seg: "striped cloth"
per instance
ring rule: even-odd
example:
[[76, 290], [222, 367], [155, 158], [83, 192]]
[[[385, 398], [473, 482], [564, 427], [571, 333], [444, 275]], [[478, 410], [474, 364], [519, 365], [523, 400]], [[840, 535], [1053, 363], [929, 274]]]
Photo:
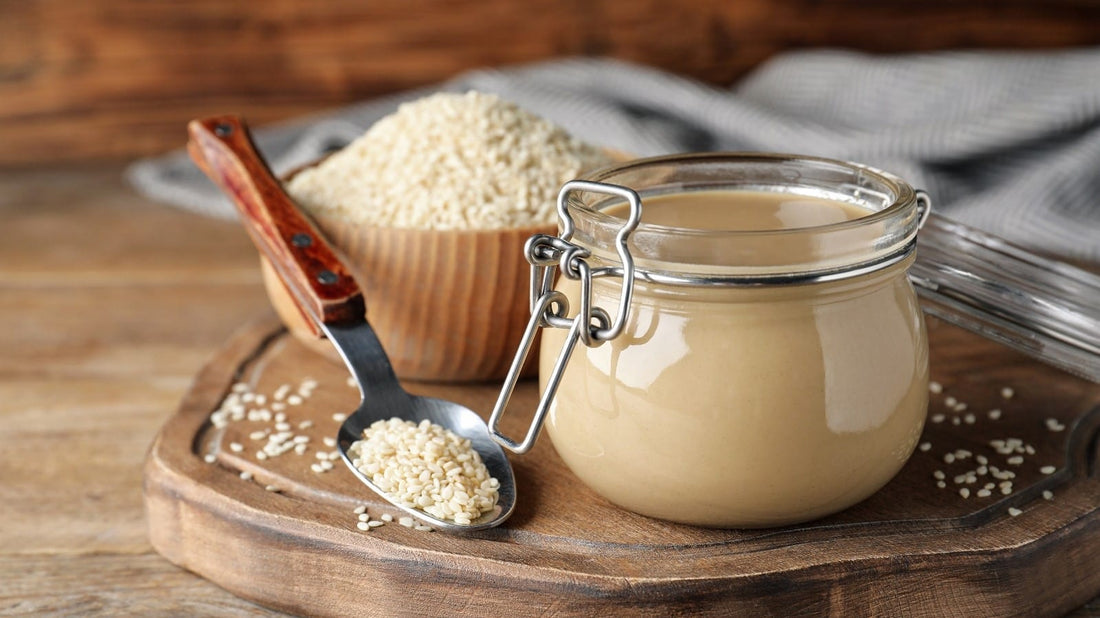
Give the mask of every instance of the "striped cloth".
[[[1002, 237], [1029, 249], [1068, 259], [1100, 263], [1100, 48], [1038, 53], [957, 52], [879, 57], [834, 49], [788, 53], [767, 62], [731, 89], [717, 88], [655, 70], [609, 60], [562, 60], [515, 68], [470, 72], [438, 87], [377, 100], [256, 132], [257, 142], [277, 173], [315, 159], [322, 153], [342, 146], [401, 103], [437, 89], [460, 91], [471, 89], [493, 92], [555, 122], [591, 143], [642, 156], [688, 151], [753, 150], [817, 155], [861, 162], [894, 172], [932, 195], [938, 213]], [[133, 185], [148, 196], [215, 216], [233, 217], [233, 210], [181, 151], [134, 164], [127, 173]]]

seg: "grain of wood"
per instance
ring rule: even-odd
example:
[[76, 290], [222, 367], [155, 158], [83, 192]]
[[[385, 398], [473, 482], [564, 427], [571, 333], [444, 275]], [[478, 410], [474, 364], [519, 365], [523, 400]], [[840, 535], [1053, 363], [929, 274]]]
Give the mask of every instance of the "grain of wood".
[[1039, 48], [1100, 43], [1100, 6], [1077, 0], [1053, 0], [1049, 2], [983, 0], [874, 3], [858, 0], [825, 3], [814, 0], [693, 0], [687, 4], [655, 0], [533, 1], [518, 3], [501, 0], [474, 3], [335, 0], [301, 3], [195, 1], [184, 3], [101, 0], [75, 3], [46, 0], [6, 1], [0, 7], [0, 140], [0, 165], [151, 154], [181, 145], [186, 120], [232, 110], [244, 113], [257, 125], [443, 80], [465, 70], [566, 56], [610, 56], [678, 72], [723, 86], [785, 48], [846, 47], [884, 53], [952, 48]]

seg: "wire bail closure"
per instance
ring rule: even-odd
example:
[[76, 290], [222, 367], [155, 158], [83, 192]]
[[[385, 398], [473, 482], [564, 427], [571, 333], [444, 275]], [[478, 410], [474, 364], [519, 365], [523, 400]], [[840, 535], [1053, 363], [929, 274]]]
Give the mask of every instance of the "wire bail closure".
[[[557, 198], [557, 211], [562, 230], [559, 236], [541, 234], [532, 236], [525, 245], [525, 256], [531, 265], [531, 316], [488, 423], [490, 435], [500, 445], [517, 454], [526, 453], [533, 447], [570, 359], [578, 343], [594, 348], [619, 336], [624, 329], [632, 300], [635, 274], [634, 260], [627, 246], [629, 237], [639, 224], [642, 208], [640, 196], [633, 190], [619, 185], [589, 181], [573, 180], [563, 186]], [[628, 219], [615, 236], [615, 246], [622, 267], [592, 268], [587, 260], [592, 255], [588, 250], [570, 242], [576, 227], [568, 208], [568, 196], [574, 192], [597, 193], [621, 198], [628, 202], [630, 209]], [[503, 434], [498, 427], [540, 328], [561, 328], [569, 331], [546, 385], [526, 434], [521, 442], [516, 442]], [[591, 288], [593, 278], [621, 275], [622, 285], [618, 310], [613, 321], [605, 309], [592, 305]], [[553, 289], [555, 266], [565, 278], [581, 281], [580, 308], [573, 319], [568, 318], [569, 303], [564, 294]]]

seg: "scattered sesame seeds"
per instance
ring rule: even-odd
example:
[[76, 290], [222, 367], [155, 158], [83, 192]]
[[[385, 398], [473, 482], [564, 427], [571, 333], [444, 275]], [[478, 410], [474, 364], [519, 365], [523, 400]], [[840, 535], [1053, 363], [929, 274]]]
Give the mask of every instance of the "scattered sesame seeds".
[[1015, 507], [1010, 507], [1008, 510], [1008, 514], [1013, 517], [1017, 517], [1024, 512], [1020, 509]]
[[353, 510], [353, 513], [359, 515], [367, 512], [367, 506], [365, 505], [360, 505]]
[[981, 455], [977, 455], [976, 457], [975, 455], [975, 461], [980, 465], [986, 465], [988, 464], [988, 460], [985, 456]]
[[359, 530], [366, 531], [370, 530], [370, 527], [368, 522], [359, 521], [356, 525]]
[[209, 453], [204, 456], [203, 459], [206, 463], [210, 464], [215, 463], [217, 458], [216, 457], [213, 453]]
[[298, 428], [302, 430], [307, 429], [313, 426], [313, 422], [310, 420], [306, 420], [299, 423]]
[[937, 487], [941, 489], [946, 488], [946, 482], [941, 480], [936, 483]]
[[951, 424], [957, 426], [961, 424], [961, 419], [956, 416], [951, 418]]
[[281, 411], [286, 409], [286, 404], [280, 401], [278, 401], [271, 404], [271, 409], [277, 411]]
[[253, 478], [253, 474], [249, 471], [243, 471], [239, 473], [239, 478], [244, 481], [248, 481], [252, 479]]
[[965, 499], [969, 498], [970, 494], [970, 490], [964, 487], [958, 490], [958, 492], [961, 497]]
[[268, 432], [263, 430], [257, 430], [259, 431], [254, 431], [249, 434], [250, 439], [255, 440], [261, 440], [268, 436]]
[[922, 442], [918, 447], [920, 451], [925, 452], [929, 451], [930, 450], [932, 446], [930, 442]]
[[988, 412], [988, 418], [992, 420], [997, 420], [1001, 418], [1002, 412], [1000, 409], [993, 409]]
[[332, 416], [333, 421], [342, 422], [347, 419], [347, 414], [341, 413], [335, 413]]
[[294, 394], [296, 395], [291, 395], [286, 399], [286, 403], [290, 405], [295, 406], [299, 405], [303, 403], [303, 399], [301, 396]]
[[1043, 499], [1048, 500], [1048, 501], [1053, 499], [1054, 495], [1052, 491], [1048, 490], [1043, 490], [1042, 495]]
[[287, 420], [287, 416], [284, 412], [280, 412], [275, 414], [274, 418], [275, 422], [280, 423], [285, 423]]
[[417, 525], [413, 528], [418, 531], [423, 531], [430, 532], [434, 530], [429, 526], [423, 525], [422, 525]]
[[332, 448], [336, 446], [336, 439], [329, 436], [323, 437], [323, 442], [326, 447]]
[[1010, 495], [1012, 492], [1012, 487], [1010, 486], [1003, 486], [1005, 487], [1001, 487], [1001, 493], [1004, 495]]
[[967, 410], [968, 408], [968, 404], [961, 402], [956, 404], [952, 409], [956, 412], [963, 412]]
[[232, 392], [237, 393], [243, 393], [249, 390], [249, 386], [245, 383], [241, 382], [237, 382], [231, 387]]
[[977, 491], [976, 494], [977, 497], [983, 498], [991, 496], [991, 491], [988, 489], [984, 489], [984, 488]]
[[1046, 428], [1052, 432], [1060, 432], [1065, 429], [1065, 425], [1061, 423], [1055, 418], [1048, 418], [1045, 422]]
[[241, 453], [244, 449], [243, 445], [239, 443], [235, 442], [231, 442], [229, 445], [230, 450], [235, 453]]
[[1040, 468], [1040, 472], [1045, 475], [1049, 475], [1054, 473], [1057, 469], [1056, 467], [1051, 465], [1047, 465]]
[[1005, 387], [1001, 389], [1000, 393], [1002, 397], [1007, 400], [1012, 399], [1015, 393], [1011, 387]]
[[972, 413], [967, 413], [963, 418], [963, 420], [966, 424], [971, 425], [975, 424], [976, 420], [976, 416]]
[[387, 513], [383, 513], [381, 516], [381, 520], [385, 522], [391, 522], [393, 521], [393, 517], [391, 514]]
[[944, 404], [949, 408], [953, 408], [958, 402], [956, 398], [952, 396], [945, 397]]
[[411, 517], [401, 517], [397, 522], [402, 526], [407, 527], [411, 527], [414, 525], [414, 521]]
[[929, 391], [934, 394], [940, 394], [943, 390], [943, 386], [938, 382], [934, 381], [930, 381], [928, 385]]
[[268, 457], [265, 451], [258, 451], [256, 454], [256, 458], [259, 460], [266, 460]]
[[945, 478], [945, 473], [941, 470], [937, 470], [933, 472], [933, 477], [937, 479], [938, 480], [944, 480]]
[[940, 413], [936, 413], [938, 414], [933, 414], [930, 418], [931, 422], [936, 423], [941, 423], [945, 420], [946, 416]]
[[955, 459], [955, 455], [952, 453], [948, 453], [943, 456], [943, 461], [948, 464], [950, 464], [954, 463]]
[[276, 485], [270, 484], [265, 486], [265, 491], [272, 492], [279, 492], [280, 490]]
[[376, 528], [385, 525], [385, 521], [373, 520], [367, 523], [370, 528]]
[[370, 515], [364, 512], [358, 515], [358, 520], [364, 522], [370, 521]]
[[1006, 462], [1011, 465], [1021, 465], [1025, 459], [1021, 456], [1015, 456], [1007, 458]]

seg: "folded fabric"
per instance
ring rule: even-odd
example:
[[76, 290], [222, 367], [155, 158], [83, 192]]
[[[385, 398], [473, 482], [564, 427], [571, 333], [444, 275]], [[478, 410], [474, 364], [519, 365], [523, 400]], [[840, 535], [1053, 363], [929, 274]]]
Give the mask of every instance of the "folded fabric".
[[[277, 173], [308, 162], [349, 142], [401, 103], [437, 90], [493, 92], [557, 123], [588, 142], [643, 156], [689, 151], [753, 150], [817, 155], [860, 162], [890, 171], [931, 193], [937, 212], [1034, 250], [1072, 260], [1100, 262], [1100, 48], [1050, 52], [952, 52], [896, 56], [875, 56], [840, 50], [819, 50], [783, 54], [768, 62], [730, 89], [717, 88], [656, 70], [610, 60], [566, 59], [508, 69], [471, 71], [435, 88], [404, 93], [257, 131], [255, 140]], [[135, 187], [150, 197], [214, 216], [233, 217], [235, 211], [181, 151], [135, 163], [126, 174]]]

